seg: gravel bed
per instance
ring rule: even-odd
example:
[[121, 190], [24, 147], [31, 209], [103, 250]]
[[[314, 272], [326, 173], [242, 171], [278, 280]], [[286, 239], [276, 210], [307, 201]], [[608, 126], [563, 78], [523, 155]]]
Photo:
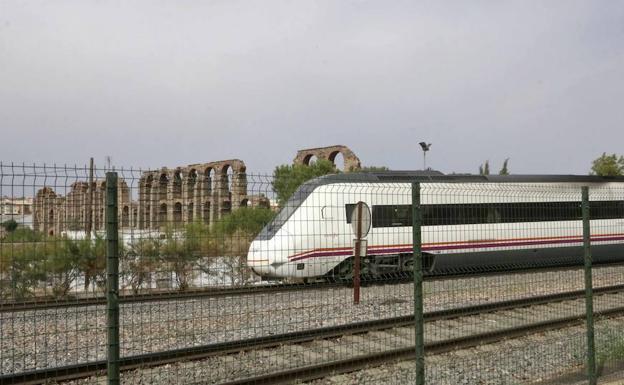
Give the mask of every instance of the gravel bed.
[[[450, 385], [471, 384], [490, 385], [547, 384], [554, 378], [570, 372], [582, 370], [585, 363], [586, 337], [584, 325], [567, 328], [469, 349], [459, 350], [454, 352], [426, 357], [426, 384]], [[415, 362], [410, 360], [331, 377], [309, 383], [319, 385], [380, 384], [400, 384], [415, 383]], [[603, 361], [604, 353], [616, 343], [624, 347], [624, 317], [596, 321], [596, 345], [598, 350], [599, 364]]]
[[[352, 305], [352, 288], [342, 288], [214, 298], [126, 304], [121, 307], [121, 323], [122, 355], [131, 355], [283, 333], [368, 320], [412, 314], [413, 285], [407, 284], [363, 287], [360, 305]], [[104, 359], [106, 350], [106, 310], [104, 306], [0, 313], [0, 352], [1, 370], [4, 374]], [[438, 310], [578, 289], [583, 287], [583, 271], [522, 274], [429, 281], [424, 284], [426, 311]], [[623, 283], [624, 267], [594, 268], [594, 286], [603, 286]]]
[[[360, 355], [413, 346], [414, 330], [410, 326], [395, 329], [302, 344], [281, 346], [277, 348], [256, 350], [223, 357], [213, 357], [199, 361], [187, 362], [124, 373], [122, 377], [124, 384], [169, 383], [204, 383], [216, 384], [292, 368], [301, 367], [343, 359]], [[428, 383], [439, 384], [522, 383], [555, 375], [583, 359], [584, 326], [532, 336], [455, 352], [427, 357]], [[538, 309], [533, 307], [496, 313], [499, 319], [507, 319], [505, 323], [487, 323], [493, 318], [490, 314], [460, 318], [455, 327], [448, 327], [448, 321], [438, 321], [425, 327], [425, 342], [445, 340], [475, 333], [498, 330], [549, 318]], [[354, 384], [365, 382], [372, 383], [413, 381], [414, 361], [393, 364], [315, 382], [327, 384], [333, 383]], [[603, 351], [614, 345], [613, 341], [621, 340], [624, 347], [624, 335], [619, 328], [624, 325], [624, 317], [619, 320], [608, 320], [598, 326], [598, 346], [602, 346]], [[568, 308], [565, 303], [536, 306], [537, 308], [549, 306], [553, 312]], [[98, 382], [102, 378], [92, 378], [72, 383], [78, 385]], [[607, 301], [596, 301], [597, 308], [603, 307]], [[578, 310], [582, 311], [583, 304], [575, 300]], [[538, 365], [533, 365], [531, 360], [540, 361]]]

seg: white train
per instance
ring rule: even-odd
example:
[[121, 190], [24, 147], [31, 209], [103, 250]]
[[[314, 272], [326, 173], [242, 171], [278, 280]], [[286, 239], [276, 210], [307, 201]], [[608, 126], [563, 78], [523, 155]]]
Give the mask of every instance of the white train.
[[421, 182], [421, 202], [423, 210], [422, 245], [425, 269], [432, 272], [442, 272], [562, 263], [579, 263], [582, 257], [581, 185], [590, 186], [592, 253], [595, 262], [624, 261], [624, 178], [607, 178], [592, 176], [449, 176], [436, 172], [386, 172], [379, 173], [331, 175], [312, 180], [301, 186], [272, 222], [268, 224], [251, 244], [247, 259], [248, 266], [257, 274], [266, 278], [308, 278], [332, 275], [351, 275], [355, 236], [348, 218], [358, 200], [366, 203], [372, 213], [372, 225], [366, 237], [367, 251], [361, 263], [362, 273], [370, 277], [382, 277], [387, 274], [412, 270], [411, 182]]

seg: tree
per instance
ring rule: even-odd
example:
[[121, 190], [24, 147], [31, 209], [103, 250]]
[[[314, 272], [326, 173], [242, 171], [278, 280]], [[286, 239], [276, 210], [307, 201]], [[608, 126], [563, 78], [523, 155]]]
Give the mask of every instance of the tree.
[[503, 165], [500, 171], [499, 170], [499, 175], [509, 175], [508, 166], [509, 157], [508, 159], [507, 157], [504, 161]]
[[43, 261], [46, 275], [46, 283], [51, 284], [53, 297], [58, 298], [66, 297], [70, 292], [73, 283], [78, 279], [80, 271], [79, 264], [81, 257], [79, 250], [78, 241], [67, 239], [63, 239], [52, 242], [45, 242], [40, 257]]
[[486, 160], [484, 164], [479, 166], [479, 174], [482, 175], [488, 175], [490, 174], [489, 167], [489, 160]]
[[213, 237], [210, 237], [210, 228], [206, 224], [199, 222], [195, 222], [184, 225], [181, 230], [169, 227], [165, 229], [164, 238], [158, 246], [161, 262], [174, 273], [178, 288], [181, 292], [191, 287], [192, 282], [195, 277], [203, 258], [218, 255], [218, 251]]
[[[100, 235], [96, 235], [93, 239], [85, 239], [69, 241], [66, 246], [68, 249], [68, 254], [75, 256], [78, 260], [78, 265], [84, 276], [84, 289], [87, 290], [93, 282], [103, 288], [105, 283], [106, 257], [106, 243], [104, 237]], [[121, 241], [118, 246], [120, 254], [123, 253], [123, 244]]]
[[123, 269], [126, 273], [133, 293], [137, 294], [143, 285], [150, 280], [151, 276], [158, 268], [158, 262], [160, 254], [161, 240], [157, 238], [149, 237], [132, 241], [129, 246], [127, 252], [122, 254], [122, 259]]
[[590, 174], [592, 175], [607, 176], [619, 176], [624, 175], [624, 156], [619, 156], [619, 157], [615, 154], [608, 155], [604, 152], [601, 156], [593, 161]]
[[228, 269], [231, 283], [233, 284], [246, 282], [250, 277], [249, 270], [245, 265], [247, 253], [251, 243], [266, 224], [272, 220], [275, 214], [271, 209], [259, 207], [252, 208], [242, 208], [225, 217], [219, 222], [215, 224], [211, 230], [213, 235], [216, 239], [220, 249], [218, 255], [224, 257], [221, 260]]
[[291, 165], [282, 165], [275, 168], [273, 175], [272, 187], [277, 196], [278, 204], [283, 207], [288, 200], [301, 184], [311, 179], [328, 174], [339, 172], [331, 161], [320, 159], [310, 165], [303, 165], [299, 164]]
[[35, 231], [27, 227], [17, 227], [14, 231], [9, 233], [2, 241], [6, 243], [19, 243], [38, 242], [42, 240], [44, 236], [42, 233], [35, 232]]
[[42, 282], [46, 280], [46, 275], [41, 256], [41, 248], [37, 248], [29, 244], [20, 244], [7, 249], [0, 248], [0, 298], [15, 300], [21, 300], [33, 296], [38, 283]]
[[18, 227], [18, 223], [13, 219], [10, 219], [6, 221], [1, 223], [0, 226], [4, 227], [7, 232], [10, 233], [14, 232], [17, 228]]
[[199, 256], [193, 248], [193, 240], [190, 241], [186, 234], [180, 234], [174, 231], [170, 227], [165, 230], [165, 239], [160, 248], [161, 252], [160, 258], [165, 264], [174, 274], [178, 289], [183, 292], [189, 288], [194, 277], [193, 272], [193, 263]]
[[217, 223], [215, 223], [213, 230], [216, 234], [223, 233], [221, 234], [231, 235], [239, 231], [251, 237], [255, 237], [262, 229], [266, 224], [272, 220], [275, 214], [273, 211], [267, 208], [259, 207], [241, 207], [240, 209], [236, 210], [229, 215], [224, 217]]

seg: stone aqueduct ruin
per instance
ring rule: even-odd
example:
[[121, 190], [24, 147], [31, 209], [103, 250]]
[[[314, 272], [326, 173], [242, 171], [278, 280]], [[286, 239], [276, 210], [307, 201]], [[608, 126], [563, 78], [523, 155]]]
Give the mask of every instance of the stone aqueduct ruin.
[[231, 160], [201, 164], [197, 164], [171, 169], [164, 168], [158, 171], [147, 172], [142, 174], [139, 184], [138, 221], [137, 226], [141, 229], [157, 229], [166, 223], [189, 223], [200, 219], [207, 223], [213, 223], [222, 217], [239, 208], [253, 205], [269, 207], [268, 198], [263, 200], [258, 197], [248, 197], [247, 192], [247, 181], [245, 164], [240, 160]]
[[293, 161], [294, 164], [300, 164], [309, 165], [313, 158], [329, 160], [335, 165], [335, 161], [338, 154], [342, 154], [344, 161], [344, 171], [354, 171], [361, 168], [361, 164], [360, 160], [347, 146], [341, 145], [336, 145], [334, 146], [305, 149], [298, 151], [296, 156]]
[[[143, 172], [138, 181], [130, 181], [131, 188], [121, 176], [118, 180], [118, 215], [120, 228], [148, 229], [157, 230], [166, 225], [184, 224], [200, 220], [208, 224], [214, 223], [224, 216], [241, 207], [270, 207], [269, 199], [261, 195], [248, 195], [246, 168], [244, 162], [238, 159], [198, 164]], [[59, 195], [50, 187], [44, 187], [38, 191], [33, 202], [33, 225], [35, 230], [51, 235], [59, 234], [65, 231], [86, 231], [88, 226], [88, 218], [91, 218], [91, 230], [102, 231], [105, 227], [105, 211], [106, 184], [104, 180], [96, 180], [93, 184], [91, 211], [88, 210], [90, 195], [88, 182], [80, 181], [72, 184], [66, 196]], [[360, 160], [348, 147], [339, 145], [327, 147], [300, 150], [294, 160], [295, 164], [309, 164], [313, 157], [329, 160], [334, 163], [337, 155], [342, 153], [344, 160], [344, 171], [351, 171], [360, 168]], [[138, 188], [138, 200], [133, 202], [130, 189]]]
[[[247, 194], [246, 166], [240, 159], [190, 165], [173, 169], [167, 168], [143, 172], [138, 182], [130, 182], [138, 191], [138, 201], [132, 201], [129, 186], [120, 176], [118, 184], [118, 216], [121, 228], [150, 229], [160, 229], [166, 225], [190, 223], [199, 219], [209, 225], [237, 208], [251, 206], [270, 207], [269, 199], [263, 196], [251, 196]], [[72, 183], [69, 193], [65, 196], [58, 195], [51, 187], [44, 187], [37, 192], [33, 204], [34, 217], [33, 222], [34, 229], [50, 235], [58, 234], [64, 231], [85, 231], [87, 227], [89, 193], [88, 182], [80, 182]], [[95, 180], [91, 208], [91, 229], [98, 231], [104, 230], [104, 217], [106, 186], [105, 180]]]
[[[37, 192], [33, 202], [33, 226], [35, 230], [51, 235], [55, 235], [67, 230], [73, 231], [86, 230], [89, 213], [87, 208], [91, 205], [91, 229], [96, 230], [103, 230], [105, 226], [105, 210], [106, 184], [105, 180], [94, 180], [93, 185], [93, 201], [89, 206], [88, 182], [75, 182], [70, 187], [70, 192], [65, 196], [58, 195], [51, 187], [44, 187]], [[119, 178], [118, 183], [118, 198], [120, 226], [131, 227], [131, 208], [136, 206], [130, 201], [130, 191], [125, 181]]]

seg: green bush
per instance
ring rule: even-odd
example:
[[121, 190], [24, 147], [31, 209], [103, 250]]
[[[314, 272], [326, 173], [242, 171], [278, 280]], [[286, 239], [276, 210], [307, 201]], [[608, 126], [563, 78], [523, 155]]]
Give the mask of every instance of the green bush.
[[40, 256], [42, 247], [36, 247], [32, 243], [29, 248], [22, 245], [9, 248], [3, 247], [0, 250], [0, 296], [4, 299], [22, 300], [33, 296], [39, 283], [46, 281], [45, 269], [43, 265], [44, 260]]
[[0, 226], [4, 227], [7, 232], [10, 233], [14, 232], [17, 228], [18, 227], [18, 223], [13, 219], [11, 219], [1, 223]]
[[308, 166], [299, 164], [289, 165], [282, 165], [275, 168], [273, 175], [272, 187], [277, 196], [279, 205], [283, 207], [288, 200], [301, 184], [311, 179], [328, 174], [340, 172], [335, 167], [331, 161], [320, 159]]
[[256, 208], [251, 208], [243, 207], [222, 218], [222, 220], [215, 224], [212, 230], [215, 236], [224, 235], [232, 235], [237, 232], [241, 232], [247, 235], [251, 235], [255, 237], [267, 223], [271, 221], [275, 215], [273, 211], [267, 208], [258, 207]]
[[17, 227], [14, 231], [9, 233], [5, 238], [0, 241], [6, 243], [14, 243], [33, 242], [37, 242], [41, 241], [45, 238], [42, 234], [35, 231], [29, 228], [25, 227]]

